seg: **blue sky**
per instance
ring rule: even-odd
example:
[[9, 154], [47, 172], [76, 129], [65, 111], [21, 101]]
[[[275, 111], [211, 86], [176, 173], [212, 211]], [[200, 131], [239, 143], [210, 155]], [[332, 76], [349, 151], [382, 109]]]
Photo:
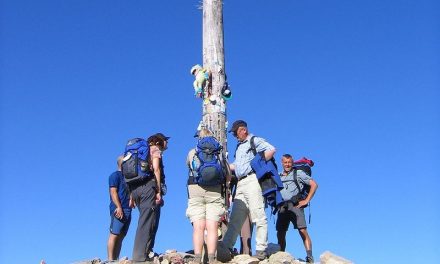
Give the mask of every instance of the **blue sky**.
[[[277, 148], [277, 160], [286, 152], [297, 158], [307, 156], [315, 161], [313, 176], [320, 186], [312, 204], [312, 222], [308, 229], [313, 241], [315, 259], [326, 249], [359, 263], [437, 263], [439, 258], [439, 202], [440, 112], [440, 3], [433, 0], [384, 1], [372, 0], [304, 1], [282, 0], [276, 1], [224, 0], [224, 17], [226, 72], [234, 95], [227, 105], [228, 120], [245, 119], [251, 132], [265, 138]], [[193, 97], [191, 66], [202, 61], [202, 13], [197, 9], [198, 1], [106, 1], [2, 0], [0, 6], [0, 79], [1, 97], [0, 197], [3, 205], [0, 215], [0, 254], [3, 263], [37, 263], [44, 258], [48, 264], [65, 263], [97, 257], [105, 260], [109, 221], [107, 177], [115, 170], [115, 160], [130, 137], [145, 137], [159, 131], [172, 137], [164, 157], [169, 193], [166, 197], [155, 250], [161, 253], [170, 248], [185, 251], [192, 248], [192, 228], [185, 216], [186, 202], [186, 152], [196, 144], [192, 137], [201, 117], [201, 101]], [[287, 250], [297, 257], [306, 256], [298, 234], [292, 228], [288, 233]], [[131, 257], [136, 223], [135, 219], [124, 243], [121, 255]], [[273, 216], [269, 221], [269, 240], [276, 244], [275, 221]], [[228, 147], [232, 152], [235, 147], [235, 139], [229, 137]]]

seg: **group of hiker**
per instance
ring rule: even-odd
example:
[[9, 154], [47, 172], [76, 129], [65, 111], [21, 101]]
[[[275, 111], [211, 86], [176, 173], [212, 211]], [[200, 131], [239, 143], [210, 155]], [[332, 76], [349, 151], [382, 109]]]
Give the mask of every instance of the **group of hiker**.
[[[208, 263], [229, 262], [237, 252], [234, 248], [237, 238], [241, 236], [241, 249], [239, 253], [252, 255], [251, 244], [252, 231], [255, 226], [256, 251], [254, 257], [263, 260], [267, 258], [268, 236], [268, 226], [265, 208], [268, 203], [273, 208], [272, 212], [278, 215], [276, 225], [278, 243], [282, 252], [286, 250], [286, 235], [290, 222], [298, 230], [307, 254], [305, 261], [313, 264], [312, 244], [307, 228], [304, 209], [313, 197], [318, 186], [311, 176], [312, 161], [307, 159], [296, 162], [290, 154], [283, 154], [281, 162], [283, 169], [279, 173], [274, 158], [276, 148], [264, 139], [250, 133], [247, 124], [244, 120], [236, 120], [229, 131], [238, 140], [233, 162], [229, 164], [220, 144], [209, 129], [203, 128], [194, 135], [197, 139], [197, 146], [189, 151], [186, 162], [188, 169], [188, 203], [186, 214], [193, 227], [193, 247], [194, 258], [190, 264], [205, 263], [202, 254], [206, 244], [205, 256]], [[108, 246], [108, 260], [118, 260], [122, 243], [131, 222], [131, 208], [138, 207], [139, 216], [132, 258], [135, 262], [151, 261], [156, 256], [153, 249], [166, 187], [162, 154], [167, 148], [169, 137], [157, 132], [146, 140], [139, 138], [132, 139], [127, 144], [124, 154], [118, 158], [118, 170], [109, 176], [111, 225]], [[229, 214], [227, 209], [231, 203], [232, 208]]]

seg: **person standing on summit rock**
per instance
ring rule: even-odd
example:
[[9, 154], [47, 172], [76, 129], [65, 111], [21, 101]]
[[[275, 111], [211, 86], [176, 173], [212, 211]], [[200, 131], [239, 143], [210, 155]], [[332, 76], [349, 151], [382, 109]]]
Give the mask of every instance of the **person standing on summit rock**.
[[117, 162], [118, 170], [109, 176], [110, 208], [111, 223], [110, 226], [110, 233], [107, 245], [108, 260], [118, 260], [121, 249], [123, 240], [129, 228], [131, 220], [131, 208], [134, 207], [134, 202], [130, 198], [124, 178], [121, 172], [121, 167], [123, 156], [118, 156]]
[[267, 219], [264, 208], [264, 201], [261, 187], [254, 171], [251, 166], [251, 162], [255, 156], [251, 150], [251, 139], [254, 138], [255, 149], [258, 153], [263, 152], [265, 160], [271, 160], [276, 152], [275, 148], [265, 140], [259, 137], [253, 137], [248, 130], [247, 123], [241, 119], [234, 122], [230, 131], [237, 138], [238, 142], [237, 148], [235, 154], [235, 160], [230, 166], [231, 171], [234, 171], [238, 179], [229, 225], [223, 240], [219, 242], [217, 258], [219, 261], [226, 262], [230, 260], [232, 256], [230, 252], [236, 241], [246, 217], [249, 215], [256, 228], [256, 257], [260, 260], [264, 260], [267, 256], [266, 250], [268, 245], [268, 236]]
[[[216, 263], [216, 258], [215, 254], [217, 249], [218, 227], [222, 217], [225, 213], [225, 198], [223, 193], [224, 189], [223, 183], [221, 179], [215, 178], [211, 184], [205, 185], [199, 181], [202, 173], [201, 169], [203, 166], [202, 162], [204, 153], [217, 156], [216, 163], [222, 171], [226, 181], [230, 181], [230, 173], [226, 159], [221, 151], [220, 144], [213, 136], [212, 132], [207, 129], [201, 129], [196, 135], [199, 140], [198, 147], [191, 149], [188, 154], [186, 163], [189, 169], [189, 175], [187, 183], [188, 195], [188, 205], [186, 214], [193, 226], [193, 242], [195, 259], [190, 263], [195, 264], [203, 264], [202, 257], [203, 248], [205, 241], [207, 246], [208, 264]], [[200, 149], [207, 146], [200, 143], [204, 138], [207, 142], [210, 138], [215, 143], [209, 146], [215, 147], [217, 151], [211, 152], [209, 148]], [[206, 240], [205, 237], [205, 230], [206, 232]]]
[[157, 230], [158, 224], [158, 208], [163, 202], [162, 198], [163, 192], [162, 179], [163, 177], [161, 164], [162, 154], [167, 148], [169, 137], [166, 137], [162, 134], [157, 133], [148, 139], [149, 149], [150, 150], [148, 163], [149, 171], [149, 177], [146, 178], [128, 185], [132, 197], [138, 208], [139, 212], [138, 226], [136, 231], [132, 257], [133, 261], [140, 262], [151, 261], [155, 257], [150, 255]]
[[[155, 221], [154, 221], [151, 235], [147, 244], [147, 255], [149, 259], [153, 258], [158, 255], [154, 251], [155, 241], [159, 225], [161, 213], [161, 209], [164, 205], [164, 201], [163, 197], [167, 191], [167, 187], [165, 181], [165, 176], [163, 160], [163, 153], [167, 148], [170, 137], [165, 136], [163, 133], [156, 133], [148, 138], [147, 141], [150, 147], [150, 157], [151, 169], [155, 175], [160, 174], [160, 192], [162, 199], [158, 202], [156, 202], [155, 215]], [[154, 163], [158, 162], [158, 164]]]
[[[281, 251], [285, 251], [286, 245], [286, 234], [290, 223], [293, 223], [295, 229], [297, 229], [302, 239], [307, 254], [306, 259], [307, 263], [314, 263], [312, 252], [312, 241], [307, 231], [307, 227], [305, 218], [304, 209], [313, 197], [319, 185], [308, 175], [303, 171], [293, 167], [293, 157], [289, 154], [284, 154], [282, 157], [282, 162], [283, 170], [280, 175], [284, 187], [281, 192], [284, 202], [278, 213], [278, 216], [276, 224], [278, 243], [281, 247]], [[310, 186], [310, 190], [305, 198], [302, 192], [305, 186]]]

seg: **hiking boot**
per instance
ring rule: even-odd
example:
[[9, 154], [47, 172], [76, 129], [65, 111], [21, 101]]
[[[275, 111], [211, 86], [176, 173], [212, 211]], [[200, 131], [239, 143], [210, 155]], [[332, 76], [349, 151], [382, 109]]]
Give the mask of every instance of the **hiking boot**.
[[305, 263], [314, 263], [314, 261], [313, 256], [307, 256], [305, 261], [307, 262]]
[[265, 259], [266, 259], [267, 255], [266, 251], [264, 250], [256, 250], [256, 254], [252, 257], [255, 257], [261, 261]]
[[191, 259], [188, 263], [189, 264], [201, 264], [202, 262], [202, 255], [200, 254], [194, 255], [194, 258]]

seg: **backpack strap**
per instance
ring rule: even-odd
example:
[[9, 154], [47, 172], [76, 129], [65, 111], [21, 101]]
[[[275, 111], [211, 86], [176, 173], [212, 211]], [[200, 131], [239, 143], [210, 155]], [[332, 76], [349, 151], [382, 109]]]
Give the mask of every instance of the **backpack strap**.
[[[195, 172], [192, 167], [193, 164], [196, 156], [197, 155], [195, 152], [194, 154], [191, 161], [188, 165], [188, 176], [187, 185], [190, 185], [197, 184], [196, 180], [195, 182], [195, 176], [196, 178]], [[188, 194], [189, 196], [189, 193]]]
[[[252, 148], [248, 149], [246, 153], [247, 153], [252, 150], [252, 151], [255, 157], [257, 153], [256, 151], [256, 147], [254, 141], [255, 136], [252, 136], [250, 140], [250, 143], [251, 147]], [[244, 144], [239, 142], [238, 142], [236, 146], [234, 154], [234, 158], [236, 157], [236, 153], [238, 149], [238, 147], [242, 144]]]
[[301, 189], [298, 181], [297, 174], [297, 170], [295, 167], [293, 173], [294, 180], [295, 186], [296, 184], [298, 190], [298, 194], [302, 193], [301, 192]]
[[250, 140], [250, 149], [246, 152], [252, 151], [255, 157], [257, 154], [257, 152], [254, 140], [255, 140], [255, 136], [252, 136]]

